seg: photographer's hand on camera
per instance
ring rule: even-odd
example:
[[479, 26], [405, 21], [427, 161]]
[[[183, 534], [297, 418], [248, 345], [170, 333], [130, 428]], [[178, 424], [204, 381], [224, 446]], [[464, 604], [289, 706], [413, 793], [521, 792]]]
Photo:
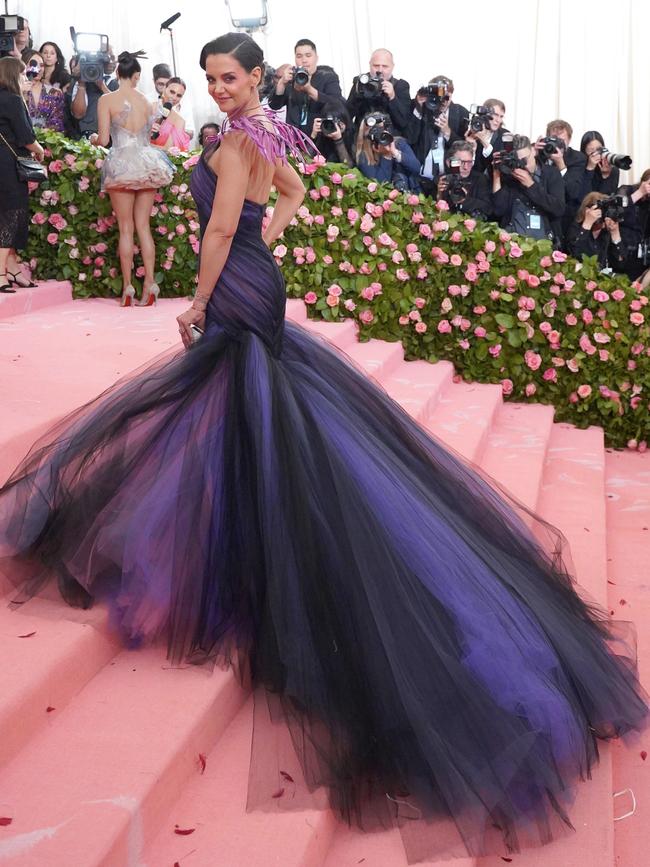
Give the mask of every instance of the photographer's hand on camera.
[[650, 197], [650, 180], [643, 182], [639, 184], [638, 188], [633, 192], [632, 192], [630, 197], [632, 202], [635, 204], [641, 200]]
[[390, 80], [384, 79], [381, 84], [381, 90], [388, 100], [390, 101], [394, 100], [396, 96], [394, 86]]
[[616, 245], [620, 244], [622, 239], [621, 236], [620, 227], [619, 223], [611, 218], [607, 217], [604, 221], [604, 225], [610, 236], [611, 242]]
[[294, 67], [290, 64], [284, 64], [276, 69], [276, 83], [275, 92], [278, 96], [284, 94], [287, 86], [293, 80], [294, 72]]
[[602, 211], [598, 205], [593, 205], [593, 206], [586, 208], [584, 218], [582, 224], [581, 224], [584, 229], [590, 231], [597, 222], [602, 219]]
[[534, 184], [534, 180], [530, 173], [527, 169], [521, 168], [517, 168], [512, 171], [512, 178], [518, 182], [522, 186], [526, 188], [531, 188]]

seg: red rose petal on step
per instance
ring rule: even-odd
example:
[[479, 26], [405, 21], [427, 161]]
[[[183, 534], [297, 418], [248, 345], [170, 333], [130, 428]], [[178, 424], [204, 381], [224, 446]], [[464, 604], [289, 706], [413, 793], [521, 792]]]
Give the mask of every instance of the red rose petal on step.
[[197, 829], [193, 828], [187, 829], [182, 829], [177, 825], [175, 825], [174, 832], [175, 834], [185, 836], [192, 834]]
[[275, 799], [282, 797], [284, 795], [285, 789], [281, 788], [272, 794], [272, 798]]
[[56, 710], [56, 708], [52, 706], [48, 706], [46, 709], [46, 713], [50, 713]]
[[199, 752], [198, 757], [198, 761], [201, 775], [205, 772], [207, 764], [207, 758], [205, 754]]
[[501, 860], [508, 863], [511, 863], [513, 859], [511, 858], [501, 856]]
[[625, 599], [621, 599], [620, 598], [619, 603], [621, 606], [625, 606], [627, 603]]
[[645, 751], [641, 751], [640, 756], [643, 761], [645, 761], [647, 757], [647, 751], [643, 750]]
[[29, 638], [35, 635], [36, 633], [36, 631], [32, 631], [32, 632], [25, 634], [20, 635], [17, 637], [22, 638]]
[[615, 582], [610, 579], [608, 579], [607, 582], [608, 584], [613, 585], [615, 586]]
[[13, 820], [12, 818], [6, 817], [0, 817], [0, 826], [7, 826], [11, 824]]
[[284, 771], [280, 771], [280, 773], [284, 780], [288, 781], [286, 782], [294, 783], [294, 779], [291, 776], [291, 775]]

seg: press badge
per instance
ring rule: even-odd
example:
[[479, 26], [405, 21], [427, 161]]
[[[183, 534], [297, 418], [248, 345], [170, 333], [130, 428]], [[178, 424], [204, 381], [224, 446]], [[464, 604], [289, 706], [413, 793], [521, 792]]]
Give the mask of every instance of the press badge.
[[542, 228], [541, 217], [539, 214], [529, 214], [528, 219], [528, 225], [529, 229], [534, 230], [539, 230]]

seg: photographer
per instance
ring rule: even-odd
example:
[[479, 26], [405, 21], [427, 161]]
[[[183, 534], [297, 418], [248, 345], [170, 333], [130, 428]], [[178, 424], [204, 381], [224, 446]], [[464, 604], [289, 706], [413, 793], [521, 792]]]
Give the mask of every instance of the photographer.
[[114, 75], [117, 64], [113, 49], [109, 44], [107, 58], [103, 66], [103, 75], [95, 81], [84, 81], [81, 75], [79, 59], [76, 55], [70, 60], [70, 67], [73, 83], [71, 98], [71, 114], [77, 119], [80, 135], [86, 138], [98, 131], [97, 104], [101, 96], [117, 89], [118, 85]]
[[639, 183], [635, 185], [624, 185], [617, 191], [620, 195], [627, 198], [628, 207], [625, 208], [625, 213], [621, 228], [627, 255], [625, 266], [625, 272], [632, 280], [640, 278], [650, 265], [650, 169], [646, 169], [643, 173]]
[[625, 165], [626, 158], [619, 155], [611, 155], [605, 146], [603, 136], [597, 131], [593, 130], [585, 133], [581, 140], [580, 150], [586, 159], [578, 176], [579, 182], [574, 189], [573, 184], [570, 191], [572, 197], [570, 207], [574, 206], [577, 197], [578, 206], [589, 192], [601, 192], [608, 196], [616, 193], [619, 185], [619, 168], [611, 162], [610, 156], [616, 160], [622, 159]]
[[41, 54], [31, 49], [26, 49], [23, 53], [22, 60], [26, 67], [26, 72], [22, 91], [33, 126], [52, 129], [58, 132], [65, 132], [65, 108], [66, 98], [62, 90], [44, 82], [44, 63]]
[[448, 203], [451, 211], [463, 213], [476, 218], [486, 220], [492, 212], [491, 198], [488, 178], [474, 168], [474, 155], [471, 145], [466, 142], [458, 141], [453, 143], [449, 149], [445, 160], [448, 168], [448, 173], [441, 176], [438, 183], [438, 198], [443, 199]]
[[[465, 135], [467, 140], [475, 145], [475, 152], [474, 169], [491, 177], [492, 169], [492, 157], [494, 153], [501, 150], [503, 146], [503, 134], [509, 132], [503, 125], [506, 109], [505, 104], [500, 100], [492, 98], [485, 101], [470, 118], [469, 127]], [[481, 112], [480, 109], [485, 109], [487, 113]], [[482, 120], [481, 127], [477, 124]]]
[[327, 162], [342, 163], [350, 167], [354, 167], [353, 150], [353, 138], [349, 115], [343, 102], [333, 102], [325, 105], [321, 116], [315, 119], [310, 135], [316, 146]]
[[318, 65], [318, 57], [315, 44], [311, 40], [301, 39], [295, 45], [295, 66], [285, 65], [276, 69], [277, 79], [275, 87], [269, 99], [269, 107], [276, 111], [286, 106], [286, 116], [287, 122], [309, 135], [313, 128], [314, 119], [321, 114], [326, 103], [343, 99], [337, 74], [330, 67]]
[[603, 193], [593, 192], [587, 195], [581, 204], [575, 219], [568, 229], [565, 242], [567, 253], [579, 260], [584, 256], [590, 257], [597, 256], [601, 270], [623, 272], [626, 256], [626, 249], [621, 236], [620, 223], [623, 218], [622, 198], [618, 197], [607, 197]]
[[561, 221], [565, 207], [565, 196], [563, 178], [555, 166], [539, 165], [535, 158], [535, 152], [528, 137], [515, 135], [512, 142], [512, 150], [495, 153], [493, 160], [493, 213], [499, 220], [501, 226], [512, 232], [535, 238], [551, 238], [557, 244], [561, 234]]
[[564, 236], [573, 222], [576, 212], [580, 207], [586, 193], [582, 190], [582, 183], [586, 162], [586, 158], [583, 152], [575, 150], [569, 146], [573, 132], [572, 126], [564, 120], [557, 119], [547, 123], [546, 136], [537, 138], [535, 145], [538, 160], [549, 165], [554, 165], [560, 172], [564, 180], [566, 201], [565, 213], [562, 222], [562, 232]]
[[454, 141], [463, 140], [467, 125], [469, 114], [464, 107], [452, 102], [453, 82], [445, 76], [436, 76], [424, 87], [419, 89], [415, 98], [406, 136], [421, 166], [421, 184], [423, 191], [429, 195], [436, 195], [438, 178], [445, 170], [445, 151]]
[[386, 49], [376, 49], [371, 56], [369, 64], [369, 72], [354, 78], [347, 104], [353, 126], [353, 136], [357, 134], [362, 118], [370, 112], [378, 111], [389, 115], [395, 134], [404, 135], [411, 115], [411, 101], [409, 83], [405, 80], [393, 78], [394, 62], [392, 53]]
[[356, 148], [356, 163], [361, 172], [367, 177], [378, 181], [390, 183], [399, 190], [410, 190], [416, 192], [420, 191], [419, 178], [420, 165], [407, 141], [402, 137], [394, 137], [391, 129], [389, 116], [378, 113], [372, 113], [363, 118], [358, 132]]

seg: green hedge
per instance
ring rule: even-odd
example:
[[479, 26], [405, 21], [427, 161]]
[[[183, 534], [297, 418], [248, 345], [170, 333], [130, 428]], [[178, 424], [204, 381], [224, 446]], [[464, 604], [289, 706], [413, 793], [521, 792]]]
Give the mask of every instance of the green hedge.
[[[650, 417], [650, 345], [646, 294], [624, 277], [601, 276], [595, 259], [578, 263], [552, 250], [549, 242], [506, 235], [499, 227], [445, 212], [444, 205], [367, 181], [359, 172], [331, 165], [312, 164], [305, 169], [306, 201], [274, 252], [284, 271], [288, 295], [305, 299], [311, 316], [335, 322], [351, 316], [359, 321], [361, 339], [377, 338], [402, 342], [408, 359], [449, 359], [466, 380], [501, 383], [506, 398], [553, 404], [557, 418], [584, 427], [593, 424], [604, 427], [608, 445], [644, 449]], [[110, 216], [110, 202], [99, 195], [98, 150], [84, 143], [72, 143], [49, 131], [44, 137], [50, 152], [50, 181], [32, 196], [33, 220], [29, 251], [40, 276], [71, 280], [77, 295], [120, 294], [116, 228]], [[196, 266], [196, 216], [187, 187], [193, 159], [172, 155], [179, 171], [173, 185], [162, 192], [154, 222], [164, 295], [184, 295], [193, 288]]]

